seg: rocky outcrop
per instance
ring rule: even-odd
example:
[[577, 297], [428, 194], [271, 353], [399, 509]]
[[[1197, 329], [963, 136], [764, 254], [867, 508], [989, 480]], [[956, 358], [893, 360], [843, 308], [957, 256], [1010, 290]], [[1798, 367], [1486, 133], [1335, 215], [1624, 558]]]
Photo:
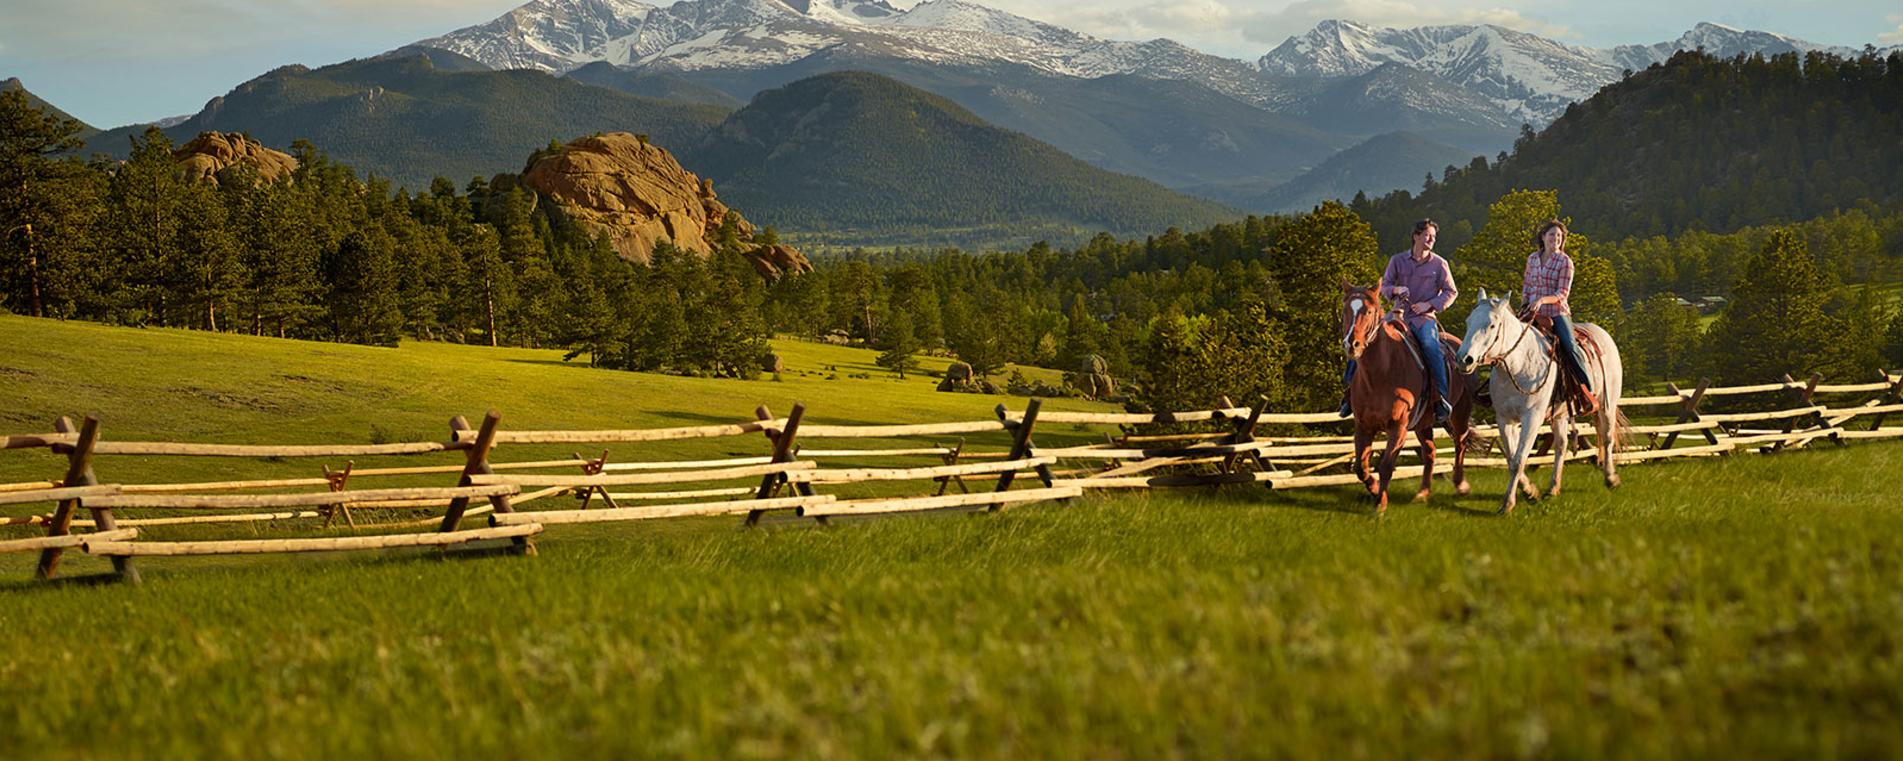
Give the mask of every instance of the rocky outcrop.
[[1115, 381], [1110, 375], [1107, 361], [1095, 354], [1084, 357], [1072, 383], [1077, 389], [1090, 398], [1099, 399], [1116, 396], [1117, 388]]
[[174, 150], [180, 176], [187, 180], [212, 180], [215, 184], [218, 173], [234, 165], [243, 164], [252, 167], [262, 181], [273, 182], [288, 176], [298, 167], [298, 161], [288, 154], [268, 148], [241, 133], [202, 132], [192, 140]]
[[762, 245], [744, 254], [760, 274], [770, 280], [776, 280], [787, 274], [801, 274], [813, 271], [813, 265], [800, 252], [787, 245], [775, 243], [768, 245]]
[[996, 394], [1001, 391], [996, 385], [976, 375], [972, 367], [964, 362], [954, 361], [948, 368], [943, 378], [936, 388], [942, 392], [952, 392]]
[[[590, 232], [605, 233], [621, 257], [636, 261], [649, 262], [656, 245], [664, 240], [683, 250], [711, 256], [731, 210], [716, 197], [712, 183], [687, 171], [667, 151], [638, 136], [620, 132], [594, 135], [533, 155], [519, 182], [553, 204], [551, 209]], [[765, 276], [774, 279], [784, 274], [811, 271], [811, 264], [796, 250], [780, 244], [754, 244], [754, 227], [734, 213], [734, 232], [750, 262]]]

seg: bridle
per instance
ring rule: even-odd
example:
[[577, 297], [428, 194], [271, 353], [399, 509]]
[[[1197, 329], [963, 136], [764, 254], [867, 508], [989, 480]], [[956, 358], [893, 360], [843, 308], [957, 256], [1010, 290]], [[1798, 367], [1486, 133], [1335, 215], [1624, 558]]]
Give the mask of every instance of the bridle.
[[[1487, 331], [1489, 336], [1488, 347], [1482, 354], [1480, 361], [1481, 366], [1496, 366], [1508, 356], [1512, 355], [1531, 332], [1534, 326], [1532, 321], [1525, 322], [1519, 335], [1505, 351], [1496, 353], [1494, 349], [1500, 342], [1499, 334], [1494, 323], [1495, 317], [1490, 310]], [[1507, 371], [1506, 376], [1513, 387], [1522, 395], [1529, 396], [1533, 393], [1520, 384], [1513, 372]], [[1556, 363], [1550, 363], [1533, 384], [1536, 387], [1543, 386]], [[1498, 309], [1503, 305], [1504, 301], [1493, 303], [1490, 309]]]
[[1346, 309], [1351, 310], [1342, 341], [1344, 352], [1352, 360], [1358, 360], [1373, 339], [1373, 333], [1380, 327], [1379, 302], [1367, 292], [1357, 291], [1351, 295]]

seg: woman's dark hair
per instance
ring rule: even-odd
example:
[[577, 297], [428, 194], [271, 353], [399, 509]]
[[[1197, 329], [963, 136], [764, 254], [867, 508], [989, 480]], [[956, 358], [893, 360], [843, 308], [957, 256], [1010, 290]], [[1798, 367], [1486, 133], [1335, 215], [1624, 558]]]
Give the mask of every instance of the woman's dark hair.
[[1564, 222], [1555, 218], [1542, 223], [1534, 235], [1532, 240], [1536, 251], [1544, 251], [1543, 238], [1549, 230], [1557, 228], [1570, 237], [1570, 231]]
[[1413, 223], [1412, 235], [1418, 235], [1424, 232], [1429, 228], [1433, 228], [1438, 229], [1439, 224], [1430, 218], [1424, 218]]

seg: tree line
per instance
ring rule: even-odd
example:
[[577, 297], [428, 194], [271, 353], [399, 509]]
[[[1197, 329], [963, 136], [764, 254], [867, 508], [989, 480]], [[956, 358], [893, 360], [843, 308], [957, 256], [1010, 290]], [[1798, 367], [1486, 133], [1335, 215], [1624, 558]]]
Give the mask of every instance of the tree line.
[[330, 160], [307, 141], [294, 144], [295, 172], [269, 182], [244, 163], [224, 169], [213, 183], [182, 178], [170, 139], [155, 128], [134, 139], [127, 159], [78, 159], [77, 122], [44, 114], [17, 91], [0, 97], [0, 309], [38, 316], [381, 345], [407, 338], [509, 346], [564, 348], [600, 366], [729, 376], [752, 375], [766, 349], [762, 282], [741, 255], [733, 219], [726, 221], [714, 256], [704, 258], [661, 245], [650, 268], [620, 258], [606, 240], [563, 221], [505, 174], [494, 183], [477, 177], [461, 189], [441, 177], [414, 194]]
[[[1133, 386], [1131, 404], [1152, 409], [1203, 407], [1224, 396], [1240, 402], [1264, 395], [1283, 409], [1326, 409], [1338, 394], [1340, 284], [1373, 282], [1394, 250], [1352, 207], [1330, 202], [1298, 216], [1261, 216], [1131, 241], [1101, 234], [1073, 250], [1038, 244], [1013, 252], [927, 251], [861, 252], [820, 259], [815, 273], [765, 283], [743, 259], [734, 218], [723, 226], [711, 258], [661, 245], [647, 266], [624, 261], [604, 240], [565, 223], [507, 175], [458, 188], [441, 178], [414, 195], [331, 161], [306, 142], [294, 146], [299, 168], [289, 177], [267, 183], [242, 165], [226, 170], [215, 183], [182, 180], [164, 134], [148, 131], [125, 162], [61, 158], [74, 149], [73, 125], [34, 111], [10, 93], [0, 106], [0, 309], [53, 317], [386, 345], [407, 339], [566, 349], [568, 357], [611, 368], [743, 377], [755, 374], [772, 332], [854, 341], [881, 349], [880, 363], [903, 374], [922, 351], [951, 354], [986, 375], [1012, 362], [1075, 371], [1100, 363]], [[1763, 382], [1784, 371], [1850, 378], [1903, 360], [1903, 327], [1887, 290], [1903, 262], [1903, 215], [1869, 202], [1798, 224], [1751, 227], [1724, 235], [1696, 232], [1605, 242], [1596, 229], [1576, 229], [1567, 246], [1577, 262], [1573, 306], [1581, 319], [1607, 325], [1623, 345], [1636, 382], [1712, 375], [1726, 382]], [[1462, 242], [1444, 246], [1465, 294], [1442, 324], [1456, 334], [1478, 290], [1517, 290], [1534, 228], [1544, 219], [1565, 216], [1555, 191], [1511, 191], [1495, 198]], [[1713, 321], [1680, 303], [1675, 294], [1687, 287], [1727, 293], [1731, 305]]]

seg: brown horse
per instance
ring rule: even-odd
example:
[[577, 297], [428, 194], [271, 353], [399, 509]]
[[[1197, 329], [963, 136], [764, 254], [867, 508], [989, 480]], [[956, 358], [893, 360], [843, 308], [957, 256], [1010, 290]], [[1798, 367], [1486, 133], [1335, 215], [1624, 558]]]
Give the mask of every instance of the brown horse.
[[[1414, 500], [1426, 500], [1431, 494], [1436, 451], [1430, 400], [1423, 398], [1429, 382], [1418, 350], [1409, 345], [1403, 320], [1385, 316], [1378, 292], [1379, 287], [1361, 287], [1343, 283], [1342, 336], [1344, 352], [1358, 364], [1349, 392], [1355, 419], [1354, 471], [1376, 500], [1376, 514], [1384, 513], [1388, 499], [1388, 486], [1408, 430], [1413, 430], [1421, 446], [1424, 463], [1423, 482]], [[1473, 375], [1463, 375], [1450, 366], [1448, 398], [1453, 410], [1446, 425], [1453, 441], [1455, 462], [1452, 477], [1458, 495], [1470, 494], [1471, 486], [1464, 476], [1464, 453], [1472, 434], [1470, 426], [1476, 384]], [[1385, 431], [1389, 440], [1376, 474], [1368, 469], [1374, 437]], [[1454, 357], [1458, 339], [1443, 334], [1444, 357]]]

